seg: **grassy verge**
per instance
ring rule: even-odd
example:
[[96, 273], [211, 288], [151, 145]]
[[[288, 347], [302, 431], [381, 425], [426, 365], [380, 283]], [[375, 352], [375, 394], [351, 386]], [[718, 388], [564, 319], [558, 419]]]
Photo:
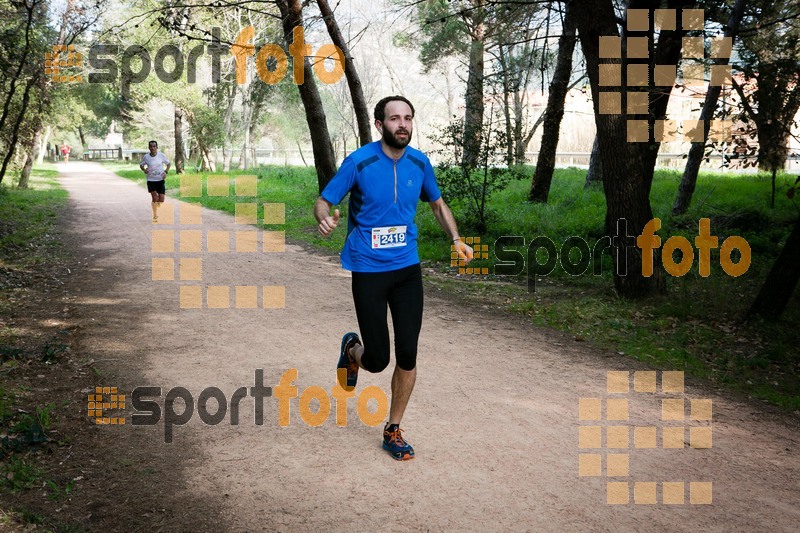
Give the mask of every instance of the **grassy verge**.
[[[206, 207], [234, 214], [236, 202], [253, 202], [253, 197], [232, 196], [235, 191], [235, 177], [239, 175], [258, 175], [257, 195], [259, 200], [258, 209], [258, 219], [263, 221], [263, 202], [285, 204], [285, 224], [262, 226], [270, 229], [283, 230], [288, 238], [308, 243], [331, 252], [338, 252], [344, 244], [344, 232], [335, 232], [330, 239], [323, 239], [317, 234], [312, 212], [312, 207], [318, 195], [316, 178], [313, 169], [294, 167], [268, 167], [247, 171], [235, 171], [227, 173], [231, 179], [231, 196], [208, 196], [204, 187], [202, 197], [193, 197], [181, 198], [187, 201], [199, 203]], [[135, 164], [105, 163], [103, 164], [121, 176], [144, 184], [145, 180], [144, 175]], [[167, 196], [180, 198], [179, 177], [171, 173], [166, 180]], [[149, 209], [147, 193], [143, 191], [141, 199], [144, 209]], [[342, 207], [342, 217], [346, 216], [346, 206]], [[203, 174], [204, 182], [207, 174]]]
[[[790, 410], [800, 410], [800, 331], [794, 326], [800, 318], [800, 301], [794, 297], [780, 322], [743, 323], [740, 318], [754, 298], [799, 212], [783, 193], [795, 177], [779, 175], [776, 208], [769, 208], [770, 181], [767, 175], [701, 174], [689, 213], [676, 218], [669, 214], [681, 174], [671, 171], [657, 171], [650, 196], [655, 216], [662, 220], [662, 244], [671, 236], [684, 236], [693, 245], [700, 217], [711, 219], [711, 234], [719, 237], [719, 244], [734, 234], [745, 238], [751, 248], [752, 264], [743, 276], [732, 278], [720, 268], [719, 250], [712, 250], [710, 277], [699, 276], [697, 259], [687, 275], [669, 278], [667, 295], [636, 302], [619, 299], [614, 292], [610, 256], [601, 257], [602, 273], [570, 276], [558, 264], [552, 273], [536, 278], [535, 291], [528, 291], [525, 277], [457, 276], [449, 265], [449, 247], [428, 208], [418, 210], [421, 260], [439, 273], [429, 280], [475, 303], [483, 303], [528, 316], [533, 323], [569, 332], [576, 339], [630, 355], [662, 369], [683, 369], [687, 373]], [[548, 204], [536, 205], [526, 202], [529, 181], [514, 182], [490, 200], [491, 221], [489, 231], [479, 237], [488, 245], [489, 258], [474, 263], [491, 269], [496, 262], [493, 244], [499, 236], [521, 236], [527, 245], [534, 237], [548, 236], [559, 248], [569, 236], [580, 236], [591, 246], [604, 233], [605, 199], [601, 188], [584, 189], [585, 171], [573, 168], [556, 170]], [[318, 191], [313, 168], [266, 167], [243, 172], [228, 172], [232, 183], [239, 174], [258, 174], [258, 201], [286, 204], [286, 223], [281, 227], [289, 237], [335, 253], [343, 244], [344, 231], [335, 232], [331, 239], [320, 239], [310, 210]], [[235, 202], [249, 201], [245, 197], [206, 197], [185, 199], [234, 214]], [[143, 182], [143, 174], [134, 166], [111, 166], [119, 175]], [[179, 198], [179, 177], [172, 175], [167, 180], [168, 194]], [[465, 220], [463, 207], [456, 201], [450, 202], [458, 220]], [[462, 235], [479, 236], [462, 226]], [[346, 205], [340, 207], [345, 218]]]
[[4, 185], [0, 186], [0, 264], [5, 268], [24, 268], [39, 264], [45, 263], [55, 250], [56, 243], [50, 236], [54, 230], [55, 218], [59, 209], [65, 204], [67, 193], [59, 187], [55, 179], [57, 172], [53, 166], [34, 169], [28, 189], [9, 188]]
[[57, 374], [61, 358], [69, 349], [68, 332], [60, 326], [53, 310], [54, 293], [61, 289], [59, 274], [67, 255], [60, 238], [56, 219], [66, 203], [67, 194], [56, 181], [57, 172], [52, 164], [34, 168], [28, 190], [0, 186], [0, 499], [3, 503], [0, 513], [0, 528], [21, 529], [36, 524], [55, 529], [69, 528], [63, 520], [49, 518], [43, 508], [64, 502], [74, 488], [75, 480], [63, 478], [62, 467], [53, 464], [54, 450], [62, 446], [64, 435], [56, 430], [63, 411], [71, 402], [67, 399], [58, 399], [47, 389], [32, 386], [32, 379], [45, 380], [52, 372]]

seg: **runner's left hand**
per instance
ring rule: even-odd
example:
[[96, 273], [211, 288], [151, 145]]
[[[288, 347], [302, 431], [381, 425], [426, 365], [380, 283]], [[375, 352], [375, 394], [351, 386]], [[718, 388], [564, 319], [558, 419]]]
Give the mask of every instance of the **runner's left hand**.
[[458, 258], [465, 261], [465, 263], [469, 263], [473, 258], [473, 249], [462, 241], [458, 239], [458, 241], [453, 242], [453, 246], [455, 246], [455, 250], [458, 254]]

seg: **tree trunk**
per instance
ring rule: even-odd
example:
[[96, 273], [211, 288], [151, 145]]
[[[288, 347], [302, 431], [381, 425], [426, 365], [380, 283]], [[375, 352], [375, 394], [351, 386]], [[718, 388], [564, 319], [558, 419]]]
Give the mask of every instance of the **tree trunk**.
[[259, 120], [264, 107], [266, 97], [268, 92], [264, 90], [258, 90], [264, 88], [257, 84], [255, 93], [250, 102], [250, 116], [248, 132], [248, 142], [250, 153], [250, 165], [254, 167], [258, 166], [256, 146], [260, 141], [258, 135]]
[[[20, 178], [20, 187], [27, 188], [29, 177], [33, 162], [31, 158], [32, 154], [36, 154], [36, 158], [39, 164], [43, 163], [44, 153], [44, 146], [48, 141], [51, 130], [50, 124], [46, 128], [46, 132], [41, 143], [38, 142], [42, 137], [42, 121], [39, 113], [44, 109], [48, 108], [50, 104], [50, 85], [46, 83], [40, 89], [40, 95], [36, 113], [34, 138], [37, 140], [36, 145], [31, 146], [25, 151], [26, 159], [22, 174]], [[70, 18], [75, 10], [75, 0], [67, 0], [66, 4], [66, 8], [62, 16], [61, 26], [56, 44], [63, 45], [66, 39]], [[31, 3], [30, 6], [26, 2], [24, 7], [32, 9], [36, 7], [36, 2]], [[79, 132], [83, 141], [83, 133], [79, 126]], [[38, 77], [42, 75], [38, 73], [34, 75]], [[83, 148], [87, 148], [83, 143]]]
[[[326, 118], [312, 68], [308, 59], [303, 59], [304, 83], [297, 85], [298, 89], [305, 112], [311, 138], [315, 166], [317, 174], [319, 191], [320, 193], [336, 173], [336, 161], [332, 146]], [[281, 16], [285, 39], [288, 44], [294, 42], [293, 31], [294, 27], [303, 27], [302, 8], [300, 0], [276, 0]]]
[[[700, 166], [704, 156], [705, 142], [692, 143], [672, 211], [673, 216], [683, 214], [688, 210], [695, 188]], [[722, 86], [709, 86], [706, 95], [700, 118], [703, 122], [704, 133], [702, 138], [707, 140], [710, 130], [710, 122], [714, 115]], [[736, 1], [724, 32], [724, 36], [734, 39], [739, 29], [746, 5], [747, 0], [736, 0]], [[726, 65], [730, 62], [728, 57], [714, 59], [714, 65]]]
[[20, 109], [13, 127], [7, 152], [0, 167], [0, 184], [4, 177], [10, 161], [14, 155], [16, 146], [19, 138], [19, 133], [21, 125], [28, 111], [30, 100], [30, 92], [33, 87], [39, 81], [38, 70], [33, 77], [26, 82], [26, 86], [23, 95]]
[[523, 165], [526, 163], [525, 154], [529, 140], [524, 137], [523, 130], [523, 109], [522, 100], [517, 92], [513, 95], [514, 105], [514, 121], [513, 128], [514, 150], [514, 163], [518, 165]]
[[[643, 276], [642, 252], [635, 244], [634, 236], [641, 234], [644, 227], [653, 217], [649, 199], [649, 184], [641, 177], [642, 155], [627, 139], [627, 127], [625, 114], [599, 114], [599, 37], [618, 34], [614, 8], [611, 0], [576, 0], [574, 5], [577, 29], [586, 61], [592, 94], [604, 178], [603, 182], [607, 206], [605, 225], [607, 234], [612, 237], [612, 249], [615, 264], [614, 281], [618, 293], [624, 298], [638, 298], [664, 292], [666, 287], [664, 274], [655, 252], [652, 257], [654, 268], [651, 276]], [[610, 90], [621, 91], [618, 86]]]
[[800, 109], [800, 91], [796, 82], [796, 71], [791, 71], [787, 77], [786, 69], [782, 69], [780, 64], [776, 63], [759, 62], [757, 74], [755, 78], [757, 89], [755, 93], [757, 104], [756, 108], [750, 105], [744, 88], [734, 77], [731, 84], [738, 94], [745, 111], [756, 125], [758, 138], [758, 156], [757, 161], [760, 169], [768, 172], [784, 170], [789, 153], [788, 140], [795, 117]]
[[[11, 104], [15, 96], [18, 81], [23, 78], [23, 70], [28, 64], [28, 56], [32, 51], [31, 36], [34, 21], [35, 11], [38, 7], [37, 2], [30, 3], [24, 2], [23, 6], [26, 12], [24, 48], [15, 72], [10, 81], [0, 118], [0, 131], [5, 131], [10, 114]], [[29, 79], [26, 85], [22, 100], [22, 107], [18, 114], [17, 119], [12, 129], [12, 133], [7, 150], [0, 169], [0, 184], [4, 177], [9, 163], [14, 154], [19, 132], [20, 125], [26, 113], [30, 97], [30, 90], [34, 84], [33, 79]]]
[[[24, 6], [27, 13], [25, 35], [25, 41], [23, 51], [15, 73], [11, 78], [3, 107], [2, 113], [0, 113], [0, 131], [4, 131], [6, 126], [6, 122], [9, 116], [11, 104], [14, 98], [16, 90], [17, 82], [23, 78], [22, 73], [28, 62], [28, 56], [31, 50], [30, 36], [33, 24], [35, 4], [29, 5], [25, 1]], [[0, 181], [1, 183], [5, 172], [5, 163], [1, 172], [0, 170]], [[9, 154], [13, 152], [13, 144], [9, 148]], [[26, 88], [30, 87], [30, 83]]]
[[36, 133], [26, 149], [26, 158], [24, 166], [23, 166], [18, 184], [18, 188], [27, 189], [28, 187], [30, 175], [34, 161], [38, 155], [41, 136], [41, 127], [36, 127]]
[[175, 157], [174, 159], [176, 174], [183, 174], [184, 172], [186, 156], [184, 147], [183, 126], [184, 110], [176, 105], [174, 109], [174, 130], [175, 152]]
[[800, 278], [800, 219], [798, 219], [781, 252], [772, 267], [756, 298], [747, 313], [748, 317], [759, 317], [771, 319], [776, 319], [783, 313], [795, 289]]
[[[647, 37], [650, 43], [650, 55], [654, 59], [631, 59], [630, 63], [647, 64], [650, 70], [655, 65], [679, 65], [681, 61], [682, 40], [686, 32], [680, 23], [676, 31], [661, 31], [658, 37], [658, 46], [654, 48], [653, 44], [655, 37], [653, 14], [650, 18], [650, 27], [647, 31], [639, 32], [628, 32], [625, 36]], [[645, 91], [649, 92], [649, 106], [647, 115], [628, 115], [628, 118], [648, 120], [650, 130], [653, 130], [654, 121], [665, 120], [667, 113], [667, 109], [674, 83], [669, 86], [653, 86]], [[638, 170], [641, 174], [649, 195], [661, 142], [653, 137], [652, 141], [635, 143], [641, 153], [642, 168]], [[690, 8], [696, 4], [690, 0], [670, 0], [666, 3], [668, 8], [676, 10], [680, 15], [682, 8]], [[650, 0], [632, 0], [627, 8], [651, 8], [654, 3]]]
[[228, 95], [228, 102], [223, 124], [225, 135], [222, 147], [223, 153], [223, 172], [228, 172], [230, 169], [230, 164], [232, 157], [232, 142], [231, 140], [234, 135], [231, 127], [233, 116], [233, 112], [236, 95], [237, 86], [232, 86]]
[[333, 42], [342, 52], [344, 56], [344, 72], [350, 93], [358, 127], [359, 141], [361, 146], [368, 144], [372, 141], [370, 117], [359, 76], [355, 67], [355, 63], [350, 53], [349, 48], [341, 33], [332, 11], [327, 0], [316, 0], [329, 34]]
[[556, 67], [550, 87], [547, 106], [545, 112], [542, 142], [528, 199], [532, 202], [546, 203], [548, 197], [555, 165], [555, 159], [558, 143], [560, 126], [564, 111], [564, 105], [569, 83], [572, 67], [572, 59], [575, 43], [575, 26], [572, 2], [565, 2], [565, 13], [562, 34], [559, 40]]
[[82, 149], [85, 150], [88, 148], [88, 144], [86, 142], [85, 135], [82, 126], [79, 125], [77, 128]]
[[[517, 140], [517, 145], [515, 157], [516, 162], [521, 165], [526, 163], [526, 158], [525, 153], [533, 136], [543, 122], [545, 117], [545, 113], [541, 113], [540, 115], [523, 138]], [[520, 136], [522, 138], [522, 130], [521, 126], [522, 122], [521, 103], [520, 101], [520, 109], [516, 124], [519, 126]]]
[[771, 191], [770, 208], [774, 210], [775, 204], [776, 182], [777, 169], [773, 167], [771, 174]]
[[[239, 157], [238, 168], [242, 170], [246, 169], [248, 165], [248, 153], [250, 146], [250, 128], [252, 117], [252, 98], [248, 98], [248, 94], [244, 93], [243, 94], [244, 107], [242, 128], [244, 135]], [[249, 96], [253, 96], [251, 92]]]
[[38, 148], [37, 164], [41, 165], [43, 163], [45, 155], [49, 155], [47, 148], [49, 145], [49, 141], [52, 130], [52, 125], [47, 125]]
[[[789, 152], [789, 147], [788, 143], [792, 119], [785, 122], [779, 117], [773, 118], [763, 110], [765, 106], [760, 106], [759, 113], [759, 120], [756, 120], [759, 146], [759, 169], [766, 172], [782, 171], [785, 167]], [[794, 117], [797, 113], [797, 107], [791, 113], [787, 111], [787, 116]]]
[[202, 166], [201, 170], [206, 170], [212, 172], [216, 172], [216, 166], [213, 159], [211, 157], [209, 151], [206, 147], [202, 146], [200, 149], [202, 157]]
[[249, 150], [249, 128], [244, 131], [244, 138], [242, 147], [240, 151], [238, 166], [239, 170], [245, 170], [248, 164]]
[[256, 138], [257, 122], [254, 117], [251, 123], [249, 128], [250, 150], [250, 159], [252, 167], [256, 167], [259, 165], [257, 157], [256, 143], [254, 141]]
[[66, 0], [66, 8], [62, 16], [57, 43], [58, 44], [64, 44], [66, 39], [67, 33], [67, 29], [69, 25], [70, 18], [75, 9], [75, 0]]
[[27, 189], [29, 185], [29, 181], [34, 159], [29, 151], [26, 156], [25, 164], [23, 165], [19, 180], [17, 187], [20, 189]]
[[503, 97], [503, 114], [505, 122], [506, 144], [506, 163], [509, 168], [514, 164], [515, 142], [519, 137], [514, 135], [520, 133], [512, 127], [510, 95], [509, 70], [505, 58], [504, 45], [500, 44], [498, 48], [498, 52], [501, 70]]
[[586, 178], [585, 187], [586, 188], [590, 187], [592, 183], [601, 183], [603, 179], [602, 174], [602, 164], [600, 159], [599, 146], [599, 137], [596, 135], [593, 143], [592, 150], [589, 162], [589, 166]]
[[296, 143], [298, 150], [299, 154], [304, 165], [304, 166], [308, 167], [308, 163], [306, 161], [303, 153], [302, 148], [298, 140]]
[[482, 139], [484, 107], [484, 92], [483, 88], [484, 78], [485, 12], [483, 0], [474, 0], [471, 16], [471, 38], [468, 75], [465, 99], [465, 109], [464, 132], [462, 165], [466, 168], [477, 168]]
[[244, 137], [242, 147], [240, 153], [238, 168], [241, 170], [245, 170], [248, 166], [248, 160], [250, 145], [250, 128], [248, 127], [244, 129]]
[[444, 76], [446, 87], [446, 96], [448, 115], [448, 119], [455, 117], [456, 113], [456, 108], [454, 92], [453, 87], [453, 83], [451, 78], [453, 74], [448, 66], [445, 66], [444, 71]]

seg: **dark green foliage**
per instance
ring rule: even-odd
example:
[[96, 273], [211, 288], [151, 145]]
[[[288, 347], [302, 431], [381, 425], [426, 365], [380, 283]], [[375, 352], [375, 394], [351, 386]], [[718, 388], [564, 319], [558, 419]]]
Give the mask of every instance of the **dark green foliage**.
[[437, 166], [437, 179], [444, 198], [449, 203], [460, 208], [464, 217], [461, 223], [462, 231], [473, 230], [478, 233], [486, 232], [491, 221], [497, 219], [496, 213], [488, 206], [492, 194], [505, 189], [512, 180], [525, 177], [516, 167], [509, 168], [503, 167], [504, 151], [507, 140], [505, 132], [499, 129], [492, 129], [490, 124], [485, 130], [479, 156], [480, 168], [471, 169], [464, 165], [462, 159], [461, 142], [463, 138], [463, 120], [457, 119], [440, 130], [439, 135], [433, 138], [443, 147], [437, 153], [443, 158]]

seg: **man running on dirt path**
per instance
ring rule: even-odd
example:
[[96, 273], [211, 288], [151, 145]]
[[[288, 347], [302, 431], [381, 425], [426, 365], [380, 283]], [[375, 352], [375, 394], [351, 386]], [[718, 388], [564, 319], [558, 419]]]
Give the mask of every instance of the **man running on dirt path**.
[[389, 363], [390, 347], [386, 311], [390, 308], [394, 331], [396, 364], [392, 379], [392, 395], [389, 420], [384, 428], [383, 447], [397, 460], [414, 459], [414, 449], [404, 440], [399, 427], [415, 383], [417, 348], [423, 313], [423, 293], [420, 263], [417, 248], [417, 230], [414, 219], [419, 200], [428, 202], [439, 224], [448, 235], [462, 258], [468, 261], [473, 258], [473, 250], [460, 240], [456, 223], [438, 188], [431, 163], [423, 153], [409, 146], [413, 131], [414, 108], [410, 101], [401, 96], [390, 96], [379, 101], [374, 110], [375, 125], [382, 137], [350, 154], [315, 203], [314, 212], [322, 235], [327, 236], [337, 227], [340, 215], [337, 208], [331, 216], [330, 210], [350, 192], [347, 237], [341, 256], [342, 268], [352, 271], [352, 290], [358, 323], [363, 340], [354, 332], [346, 333], [341, 341], [338, 368], [347, 370], [336, 375], [346, 375], [346, 383], [339, 384], [348, 391], [355, 387], [359, 368], [375, 373], [383, 371]]
[[151, 140], [148, 144], [149, 154], [145, 154], [140, 163], [140, 167], [146, 175], [148, 191], [151, 195], [152, 202], [151, 206], [153, 214], [153, 222], [158, 222], [158, 210], [165, 200], [165, 179], [170, 167], [170, 163], [167, 157], [162, 153], [158, 151], [158, 145], [155, 140]]

